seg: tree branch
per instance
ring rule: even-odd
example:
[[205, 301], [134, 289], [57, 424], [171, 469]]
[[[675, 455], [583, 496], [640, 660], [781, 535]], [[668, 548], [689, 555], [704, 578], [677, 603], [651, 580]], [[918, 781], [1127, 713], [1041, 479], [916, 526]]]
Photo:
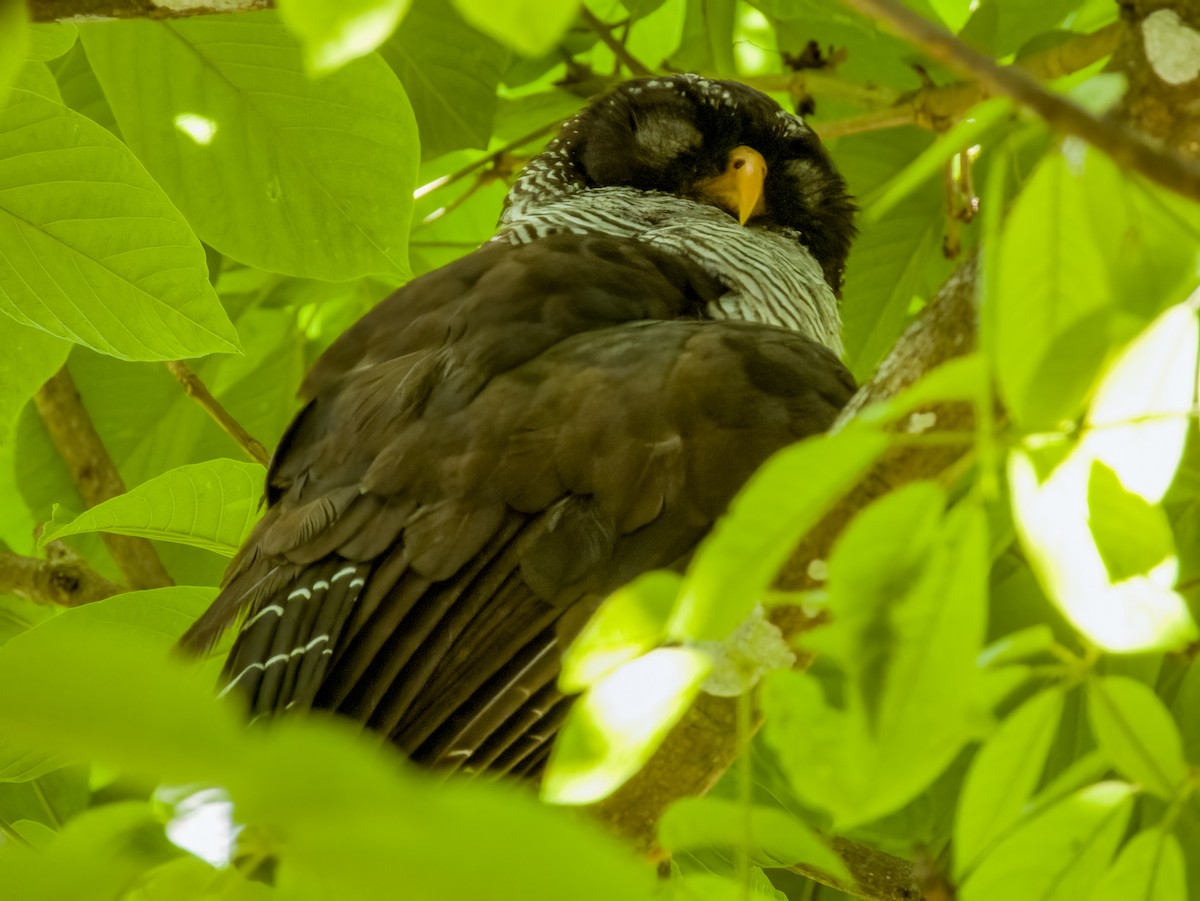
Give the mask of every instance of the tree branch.
[[98, 573], [61, 542], [53, 541], [46, 545], [46, 560], [38, 559], [0, 550], [0, 594], [10, 593], [41, 604], [57, 604], [65, 606], [78, 606], [122, 593], [128, 590]]
[[[976, 104], [994, 95], [982, 82], [971, 81], [925, 88], [908, 95], [893, 106], [850, 118], [813, 124], [814, 129], [826, 140], [845, 135], [881, 130], [912, 124], [941, 131]], [[1016, 69], [1040, 80], [1050, 80], [1074, 73], [1112, 54], [1116, 49], [1124, 30], [1122, 23], [1114, 23], [1095, 32], [1077, 36], [1049, 49], [1033, 54], [1002, 70]]]
[[[72, 378], [64, 365], [35, 395], [35, 404], [55, 446], [68, 467], [86, 506], [91, 507], [127, 491], [124, 483], [83, 405]], [[134, 537], [102, 533], [102, 537], [112, 557], [133, 588], [153, 588], [174, 584], [149, 540]]]
[[120, 18], [166, 19], [200, 15], [248, 11], [272, 8], [273, 0], [196, 0], [192, 3], [179, 2], [158, 4], [150, 0], [29, 0], [29, 11], [33, 22], [71, 21], [77, 19]]
[[268, 464], [270, 456], [265, 447], [248, 433], [211, 393], [192, 369], [184, 361], [168, 361], [166, 366], [180, 383], [186, 393], [194, 399], [228, 435], [232, 437], [243, 451], [253, 460], [264, 465]]
[[1158, 149], [1139, 134], [1097, 118], [1065, 98], [1047, 90], [1028, 73], [1016, 67], [1001, 67], [993, 60], [971, 48], [943, 28], [913, 12], [896, 0], [842, 0], [846, 5], [884, 24], [935, 59], [974, 79], [993, 95], [1007, 96], [1036, 113], [1055, 130], [1081, 138], [1104, 152], [1123, 168], [1132, 169], [1160, 185], [1195, 200], [1200, 200], [1200, 167], [1174, 153]]

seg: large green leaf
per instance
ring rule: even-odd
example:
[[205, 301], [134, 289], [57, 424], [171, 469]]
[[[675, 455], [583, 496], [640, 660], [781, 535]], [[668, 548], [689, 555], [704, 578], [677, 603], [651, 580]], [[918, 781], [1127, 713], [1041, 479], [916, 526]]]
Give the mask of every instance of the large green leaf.
[[396, 34], [380, 47], [380, 53], [398, 75], [412, 104], [420, 132], [422, 156], [427, 159], [461, 148], [483, 148], [487, 146], [498, 103], [497, 86], [510, 54], [505, 47], [467, 24], [441, 0], [416, 0]]
[[1087, 694], [1089, 720], [1099, 745], [1120, 772], [1162, 798], [1170, 800], [1177, 795], [1188, 775], [1188, 767], [1182, 752], [1182, 739], [1168, 709], [1153, 691], [1141, 682], [1122, 676], [1109, 676], [1089, 681]]
[[82, 41], [126, 140], [186, 215], [202, 239], [230, 257], [274, 271], [326, 279], [344, 279], [371, 273], [407, 272], [407, 232], [419, 149], [413, 113], [398, 79], [378, 57], [367, 56], [316, 82], [305, 76], [299, 47], [270, 13], [226, 17], [195, 17], [168, 22], [128, 21], [87, 24], [81, 28]]
[[181, 466], [87, 510], [69, 522], [51, 525], [43, 536], [43, 542], [69, 535], [99, 531], [143, 537], [186, 544], [233, 557], [257, 519], [257, 507], [262, 491], [263, 468], [259, 465], [224, 459]]
[[0, 310], [19, 322], [123, 359], [159, 360], [238, 350], [237, 337], [208, 282], [203, 249], [182, 217], [133, 156], [111, 134], [75, 112], [33, 93], [16, 90], [0, 114]]
[[[568, 897], [582, 901], [650, 901], [654, 887], [654, 871], [594, 826], [539, 804], [525, 792], [511, 786], [429, 779], [405, 767], [395, 753], [342, 722], [287, 717], [267, 728], [241, 729], [229, 710], [212, 700], [206, 678], [171, 662], [158, 646], [95, 625], [41, 638], [32, 632], [0, 649], [0, 731], [162, 780], [223, 785], [236, 806], [238, 818], [265, 839], [277, 864], [280, 889], [308, 898], [316, 885], [329, 897], [360, 898], [389, 897], [395, 894], [397, 872], [404, 872], [404, 892], [413, 897], [490, 898], [499, 901], [556, 901]], [[137, 847], [114, 847], [107, 854], [111, 866], [127, 865], [140, 854]], [[81, 852], [80, 864], [93, 864], [95, 854]], [[146, 834], [156, 846], [162, 830]]]

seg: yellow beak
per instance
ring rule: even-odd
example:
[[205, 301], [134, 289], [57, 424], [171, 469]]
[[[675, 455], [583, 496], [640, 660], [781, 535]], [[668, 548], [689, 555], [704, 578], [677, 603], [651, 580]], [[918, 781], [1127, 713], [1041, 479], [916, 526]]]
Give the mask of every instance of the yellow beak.
[[767, 170], [766, 164], [761, 154], [749, 146], [741, 145], [731, 152], [725, 169], [719, 176], [697, 184], [697, 191], [701, 199], [714, 204], [732, 214], [744, 225], [751, 217], [764, 211], [763, 188]]

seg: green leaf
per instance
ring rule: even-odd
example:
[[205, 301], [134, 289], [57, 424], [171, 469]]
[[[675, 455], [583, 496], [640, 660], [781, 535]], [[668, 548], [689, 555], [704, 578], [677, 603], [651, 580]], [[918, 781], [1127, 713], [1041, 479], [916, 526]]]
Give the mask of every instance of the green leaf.
[[46, 381], [65, 363], [72, 345], [39, 329], [25, 327], [7, 321], [3, 326], [5, 341], [5, 353], [0, 356], [0, 384], [5, 388], [0, 394], [0, 443], [7, 441], [9, 433], [20, 411]]
[[1175, 555], [1174, 541], [1169, 521], [1161, 507], [1149, 504], [1140, 496], [1126, 490], [1115, 472], [1100, 460], [1094, 460], [1088, 485], [1089, 526], [1098, 551], [1104, 562], [1110, 581], [1115, 582], [1148, 573], [1165, 560]]
[[373, 51], [388, 38], [404, 16], [411, 0], [342, 0], [335, 4], [320, 0], [279, 0], [276, 5], [281, 20], [304, 44], [306, 67], [311, 74], [318, 75], [330, 72], [353, 60]]
[[9, 782], [22, 783], [36, 780], [58, 769], [71, 762], [68, 758], [46, 754], [19, 743], [12, 742], [0, 735], [0, 782]]
[[864, 232], [854, 243], [847, 265], [843, 304], [846, 361], [856, 377], [861, 379], [869, 376], [903, 330], [927, 264], [936, 255], [940, 255], [942, 225], [936, 216], [943, 203], [935, 192], [920, 192], [899, 204]]
[[[748, 615], [789, 557], [800, 539], [889, 445], [888, 436], [870, 429], [851, 426], [838, 433], [810, 439], [778, 452], [761, 467], [733, 501], [727, 514], [718, 521], [710, 536], [702, 543], [685, 577], [682, 594], [667, 628], [670, 637], [703, 640], [721, 640]], [[821, 479], [811, 477], [813, 472], [821, 472]]]
[[[682, 876], [674, 875], [666, 887], [672, 891], [665, 897], [675, 901], [788, 901], [788, 896], [774, 887], [769, 878], [759, 868], [752, 868], [748, 884], [740, 879], [734, 879], [712, 873], [690, 873]], [[832, 893], [840, 897], [841, 893]]]
[[9, 88], [26, 59], [30, 41], [29, 13], [25, 0], [0, 0], [0, 108], [5, 103]]
[[238, 351], [237, 337], [208, 282], [204, 251], [185, 221], [133, 156], [108, 132], [78, 114], [31, 92], [15, 91], [0, 115], [0, 245], [0, 310], [20, 322], [122, 359], [159, 360]]
[[77, 39], [77, 29], [74, 24], [68, 22], [36, 23], [29, 28], [29, 40], [28, 59], [45, 62], [62, 56], [72, 49]]
[[36, 629], [14, 638], [0, 649], [0, 732], [17, 741], [81, 759], [92, 759], [168, 780], [189, 781], [210, 778], [234, 765], [238, 751], [238, 727], [231, 707], [214, 703], [208, 677], [168, 659], [161, 642], [124, 628], [90, 621]]
[[1149, 829], [1138, 834], [1123, 848], [1115, 863], [1111, 866], [1092, 894], [1090, 901], [1183, 901], [1188, 898], [1183, 853], [1178, 840], [1169, 832], [1159, 829]]
[[984, 744], [973, 761], [963, 786], [954, 834], [955, 872], [959, 877], [968, 872], [989, 847], [1018, 821], [1041, 778], [1062, 711], [1063, 697], [1059, 691], [1049, 690], [1036, 695], [1011, 714]]
[[1039, 655], [1049, 650], [1055, 643], [1055, 637], [1052, 629], [1044, 623], [1039, 623], [1002, 637], [986, 647], [980, 656], [979, 665], [986, 667], [997, 667]]
[[382, 60], [370, 55], [316, 82], [306, 77], [296, 43], [270, 13], [196, 17], [163, 22], [132, 20], [82, 25], [81, 38], [126, 140], [208, 244], [229, 256], [258, 268], [335, 281], [372, 273], [406, 273], [408, 225], [419, 150], [415, 120], [401, 84]]
[[63, 103], [119, 137], [120, 133], [111, 109], [95, 76], [82, 44], [77, 42], [65, 55], [52, 61], [49, 65], [61, 91]]
[[116, 898], [143, 873], [180, 854], [180, 850], [169, 843], [148, 803], [131, 801], [105, 805], [83, 812], [72, 820], [58, 837], [40, 854], [12, 855], [0, 869], [0, 890], [8, 897], [33, 898]]
[[706, 653], [682, 648], [658, 648], [616, 669], [595, 684], [575, 702], [555, 742], [541, 788], [542, 797], [554, 804], [587, 804], [606, 798], [639, 770], [690, 706], [712, 666]]
[[665, 637], [667, 619], [676, 601], [681, 583], [678, 574], [665, 571], [654, 571], [643, 575], [610, 595], [564, 654], [558, 683], [561, 690], [568, 692], [582, 691], [619, 667], [652, 649]]
[[221, 459], [204, 463], [181, 466], [89, 509], [68, 523], [52, 525], [42, 537], [42, 543], [68, 535], [99, 531], [150, 538], [195, 546], [233, 557], [258, 518], [257, 506], [262, 493], [263, 468], [257, 464]]
[[1088, 897], [1091, 889], [1102, 875], [1125, 830], [1132, 807], [1133, 787], [1119, 783], [1105, 782], [1084, 789], [1050, 808], [1008, 837], [987, 856], [962, 887], [960, 894], [961, 901], [1011, 901], [1014, 887], [1019, 885], [1022, 901], [1075, 901]]
[[536, 57], [551, 51], [563, 36], [573, 21], [580, 4], [579, 0], [454, 0], [454, 5], [466, 21], [478, 29], [526, 56]]
[[[1086, 194], [1096, 188], [1089, 177], [1099, 168], [1091, 154], [1082, 172], [1061, 153], [1053, 153], [1044, 160], [1019, 196], [1004, 226], [999, 254], [994, 315], [995, 360], [999, 361], [998, 382], [1007, 407], [1022, 426], [1031, 429], [1056, 427], [1059, 419], [1073, 415], [1081, 395], [1066, 395], [1059, 384], [1039, 381], [1035, 377], [1042, 360], [1057, 337], [1070, 331], [1089, 315], [1105, 309], [1110, 297], [1102, 249], [1093, 235]], [[1104, 344], [1078, 349], [1073, 364], [1094, 373], [1103, 359]]]
[[398, 75], [412, 104], [420, 134], [422, 156], [428, 159], [459, 148], [487, 148], [498, 104], [497, 87], [510, 54], [505, 47], [468, 25], [442, 0], [416, 0], [397, 33], [380, 47], [380, 53]]
[[[0, 648], [0, 732], [177, 784], [213, 783], [225, 786], [242, 822], [266, 838], [287, 897], [312, 897], [313, 885], [332, 898], [373, 898], [394, 894], [396, 872], [404, 871], [405, 891], [413, 897], [489, 898], [498, 901], [547, 901], [569, 897], [581, 901], [651, 901], [655, 871], [595, 826], [546, 807], [514, 786], [434, 779], [406, 767], [397, 754], [343, 722], [291, 717], [247, 731], [226, 706], [213, 701], [207, 676], [172, 662], [161, 647], [95, 624], [47, 639], [31, 632]], [[77, 864], [146, 867], [144, 848], [118, 846], [103, 852], [79, 850]], [[0, 848], [0, 880], [18, 871], [8, 865], [7, 846]], [[149, 849], [157, 849], [162, 827], [146, 835]], [[580, 868], [593, 875], [579, 883]], [[91, 897], [77, 892], [54, 897]], [[114, 827], [107, 834], [131, 835]]]
[[977, 507], [967, 502], [941, 519], [942, 493], [929, 483], [914, 483], [871, 505], [854, 520], [836, 547], [829, 568], [831, 624], [806, 634], [801, 645], [818, 653], [821, 664], [841, 667], [838, 676], [778, 671], [767, 675], [762, 694], [766, 737], [803, 802], [830, 812], [838, 829], [867, 822], [898, 809], [935, 779], [979, 729], [977, 708], [984, 686], [979, 682], [976, 659], [983, 640], [988, 556], [985, 519]]
[[708, 848], [735, 849], [741, 847], [747, 849], [754, 864], [767, 867], [790, 866], [799, 862], [815, 866], [846, 884], [853, 884], [853, 879], [841, 858], [831, 850], [827, 843], [805, 824], [782, 809], [742, 803], [726, 798], [685, 798], [672, 804], [660, 820], [658, 828], [659, 843], [671, 853]]
[[1148, 791], [1170, 801], [1176, 796], [1188, 774], [1188, 766], [1183, 757], [1181, 737], [1168, 709], [1153, 691], [1141, 682], [1122, 676], [1108, 676], [1094, 679], [1088, 683], [1087, 695], [1089, 722], [1099, 745], [1122, 775], [1142, 785]]
[[972, 4], [973, 13], [961, 31], [962, 39], [996, 57], [1003, 57], [1017, 50], [1029, 39], [1060, 24], [1068, 14], [1083, 4], [1084, 0], [983, 0], [978, 5]]
[[9, 824], [23, 820], [57, 828], [87, 806], [91, 795], [89, 784], [90, 770], [89, 766], [69, 766], [55, 769], [27, 782], [7, 782], [0, 785], [0, 819]]
[[679, 71], [706, 71], [728, 76], [738, 71], [733, 51], [734, 28], [736, 20], [736, 5], [734, 0], [686, 0], [682, 38], [679, 47], [670, 59], [669, 68]]
[[898, 174], [861, 201], [864, 219], [870, 222], [878, 221], [900, 202], [942, 171], [952, 157], [980, 141], [983, 134], [1012, 113], [1012, 103], [1006, 98], [993, 98], [972, 108], [965, 118], [959, 120]]

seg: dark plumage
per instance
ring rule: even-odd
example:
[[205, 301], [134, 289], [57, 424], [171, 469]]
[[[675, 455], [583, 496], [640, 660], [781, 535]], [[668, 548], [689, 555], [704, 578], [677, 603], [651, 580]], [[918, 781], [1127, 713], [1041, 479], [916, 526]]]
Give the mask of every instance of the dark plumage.
[[[604, 595], [648, 568], [680, 566], [754, 469], [776, 449], [827, 428], [855, 386], [832, 351], [838, 349], [836, 293], [853, 230], [844, 186], [812, 132], [768, 98], [739, 84], [678, 76], [627, 83], [577, 116], [516, 181], [496, 240], [478, 251], [408, 284], [348, 331], [318, 360], [301, 391], [308, 402], [281, 441], [268, 475], [266, 515], [231, 566], [221, 595], [182, 641], [201, 650], [242, 616], [241, 631], [225, 666], [228, 688], [246, 693], [255, 714], [313, 706], [361, 720], [422, 763], [536, 773], [568, 705], [554, 684], [562, 651]], [[747, 187], [743, 163], [765, 168], [760, 197]]]

